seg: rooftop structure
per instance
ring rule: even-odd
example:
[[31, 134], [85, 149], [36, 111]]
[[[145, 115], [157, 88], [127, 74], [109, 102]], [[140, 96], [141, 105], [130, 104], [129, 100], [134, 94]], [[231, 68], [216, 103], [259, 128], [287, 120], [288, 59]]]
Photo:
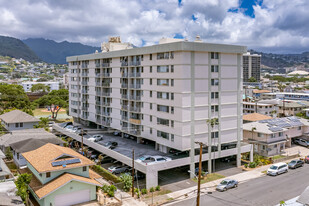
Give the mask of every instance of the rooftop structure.
[[253, 122], [263, 120], [272, 119], [272, 117], [270, 116], [265, 115], [257, 113], [253, 113], [249, 114], [243, 115], [244, 124], [246, 122]]

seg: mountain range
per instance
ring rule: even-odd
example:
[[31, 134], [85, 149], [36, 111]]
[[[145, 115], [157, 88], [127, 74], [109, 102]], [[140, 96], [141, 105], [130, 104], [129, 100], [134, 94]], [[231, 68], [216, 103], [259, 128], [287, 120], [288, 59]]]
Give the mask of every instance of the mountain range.
[[[66, 41], [60, 42], [59, 43], [52, 40], [45, 39], [41, 38], [31, 38], [23, 40], [22, 41], [18, 39], [10, 37], [0, 36], [0, 56], [9, 56], [17, 58], [22, 58], [31, 62], [42, 61], [49, 63], [66, 64], [66, 57], [69, 56], [79, 55], [93, 53], [97, 50], [100, 51], [100, 47], [96, 47], [80, 44], [82, 43], [74, 43]], [[249, 50], [250, 52], [262, 55], [261, 61], [262, 65], [267, 67], [274, 68], [291, 67], [303, 64], [308, 67], [309, 63], [309, 52], [305, 52], [301, 54], [281, 54], [265, 53], [253, 50]]]

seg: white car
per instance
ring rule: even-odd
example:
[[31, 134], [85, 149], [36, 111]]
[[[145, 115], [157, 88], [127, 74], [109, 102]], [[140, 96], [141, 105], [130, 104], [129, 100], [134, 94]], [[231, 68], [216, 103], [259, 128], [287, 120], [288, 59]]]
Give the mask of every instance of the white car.
[[94, 135], [90, 138], [95, 138], [95, 142], [97, 142], [103, 140], [103, 135], [97, 134], [98, 135]]
[[87, 139], [90, 140], [88, 141], [95, 142], [96, 138], [92, 137], [91, 137]]
[[73, 128], [73, 125], [69, 125], [65, 127], [65, 130], [72, 132]]
[[164, 162], [171, 161], [172, 159], [168, 157], [158, 156], [151, 156], [146, 158], [143, 161], [141, 161], [147, 165], [148, 165]]
[[151, 155], [144, 155], [142, 156], [141, 156], [136, 160], [135, 161], [140, 163], [144, 161], [146, 158], [151, 157]]
[[288, 165], [285, 163], [277, 163], [273, 165], [267, 170], [267, 175], [277, 176], [277, 175], [288, 172]]

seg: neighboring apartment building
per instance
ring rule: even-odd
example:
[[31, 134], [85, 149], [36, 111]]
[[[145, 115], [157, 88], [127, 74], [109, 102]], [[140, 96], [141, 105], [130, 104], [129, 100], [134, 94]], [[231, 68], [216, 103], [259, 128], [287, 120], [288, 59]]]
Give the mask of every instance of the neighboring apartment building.
[[309, 99], [309, 94], [307, 93], [301, 93], [285, 92], [278, 92], [276, 93], [264, 93], [261, 95], [261, 99], [277, 99], [294, 100], [299, 100], [308, 101]]
[[257, 113], [271, 116], [275, 116], [277, 114], [278, 110], [275, 104], [264, 103], [254, 102], [243, 102], [243, 114]]
[[245, 53], [247, 54], [243, 54], [243, 82], [248, 82], [251, 77], [254, 77], [257, 81], [258, 82], [260, 81], [260, 77], [261, 59], [261, 55], [255, 54], [250, 54], [250, 52]]
[[[157, 150], [167, 153], [171, 147], [183, 151], [199, 146], [193, 143], [200, 140], [210, 146], [210, 141], [219, 146], [224, 143], [235, 142], [241, 143], [242, 137], [242, 56], [247, 47], [196, 42], [179, 41], [170, 43], [160, 43], [156, 45], [139, 48], [126, 49], [85, 55], [67, 57], [70, 73], [70, 113], [76, 122], [80, 122], [84, 124], [95, 124], [101, 127], [116, 129], [136, 137], [138, 143], [143, 138], [153, 141]], [[219, 124], [214, 127], [210, 134], [210, 125], [207, 125], [206, 120], [218, 118]]]
[[31, 89], [33, 85], [38, 84], [43, 84], [50, 87], [50, 91], [57, 90], [59, 90], [59, 82], [22, 82], [21, 85], [22, 85], [25, 92], [31, 92]]
[[48, 143], [38, 149], [24, 153], [23, 155], [27, 162], [27, 168], [19, 170], [22, 173], [27, 173], [32, 174], [32, 179], [29, 185], [29, 190], [36, 201], [33, 205], [47, 206], [68, 205], [73, 205], [95, 200], [96, 200], [96, 194], [97, 186], [103, 186], [96, 180], [102, 177], [100, 176], [90, 169], [90, 166], [95, 164], [95, 163], [78, 153], [67, 147], [63, 147]]
[[28, 129], [33, 129], [35, 124], [36, 126], [40, 120], [26, 113], [19, 110], [14, 110], [9, 112], [8, 112], [1, 115], [0, 116], [1, 123], [4, 128], [9, 131], [21, 130]]
[[296, 137], [307, 136], [309, 129], [309, 122], [305, 119], [294, 117], [287, 117], [285, 118], [280, 118], [265, 120], [243, 124], [243, 133], [244, 141], [254, 145], [254, 152], [260, 155], [265, 156], [272, 156], [276, 155], [281, 154], [283, 150], [287, 147], [291, 147], [292, 139]]
[[307, 101], [293, 101], [283, 100], [285, 101], [281, 101], [278, 106], [279, 110], [278, 111], [279, 118], [281, 116], [294, 116], [298, 113], [303, 112], [304, 109], [309, 108], [309, 102]]

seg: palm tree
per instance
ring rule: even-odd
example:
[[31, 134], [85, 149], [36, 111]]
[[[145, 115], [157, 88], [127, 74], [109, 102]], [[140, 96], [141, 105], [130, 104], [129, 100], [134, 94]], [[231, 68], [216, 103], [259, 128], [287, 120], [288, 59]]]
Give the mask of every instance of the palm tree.
[[[206, 123], [209, 125], [211, 129], [209, 134], [211, 135], [212, 133], [212, 129], [213, 131], [214, 126], [219, 124], [218, 119], [219, 118], [214, 118], [206, 120]], [[209, 159], [210, 163], [212, 161], [211, 158], [212, 145], [211, 144], [211, 136], [209, 139], [210, 141], [208, 142], [209, 146], [208, 144]], [[210, 170], [207, 172], [211, 173], [211, 169], [209, 166], [208, 170]], [[214, 154], [214, 160], [215, 158], [215, 152]], [[213, 164], [215, 164], [215, 161], [213, 161]], [[213, 166], [214, 168], [214, 165]]]
[[283, 92], [286, 87], [286, 85], [284, 85], [280, 83], [279, 82], [278, 87], [279, 91], [282, 92]]

